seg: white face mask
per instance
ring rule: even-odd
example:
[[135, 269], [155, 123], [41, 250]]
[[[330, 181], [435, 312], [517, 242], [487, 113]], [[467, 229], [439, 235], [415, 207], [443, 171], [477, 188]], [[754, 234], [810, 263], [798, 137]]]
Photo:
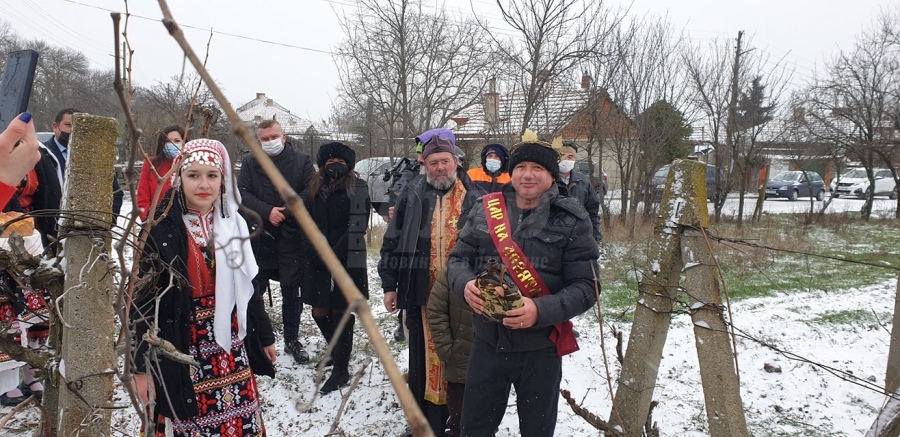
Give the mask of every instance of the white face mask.
[[500, 169], [501, 165], [501, 161], [500, 160], [492, 159], [486, 159], [485, 164], [485, 168], [490, 172], [496, 172]]
[[267, 155], [271, 156], [275, 156], [281, 153], [284, 148], [281, 138], [279, 138], [271, 141], [261, 142], [262, 149]]
[[565, 160], [559, 162], [559, 171], [563, 174], [571, 172], [574, 168], [575, 162], [574, 160]]

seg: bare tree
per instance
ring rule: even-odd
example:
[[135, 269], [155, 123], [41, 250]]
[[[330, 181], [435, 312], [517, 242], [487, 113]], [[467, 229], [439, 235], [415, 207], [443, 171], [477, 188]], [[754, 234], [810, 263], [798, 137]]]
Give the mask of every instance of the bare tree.
[[[897, 180], [898, 172], [893, 159], [899, 144], [895, 135], [900, 117], [900, 107], [898, 98], [900, 86], [900, 48], [895, 38], [900, 21], [894, 19], [889, 26], [886, 21], [863, 31], [851, 51], [843, 51], [827, 65], [825, 77], [817, 80], [808, 103], [810, 115], [821, 128], [813, 131], [818, 134], [818, 139], [840, 145], [848, 157], [859, 162], [866, 168], [870, 180], [868, 196], [861, 210], [861, 216], [866, 220], [870, 219], [875, 181], [872, 169], [879, 165], [889, 168]], [[885, 14], [884, 19], [890, 21], [890, 16]]]
[[600, 45], [611, 33], [621, 19], [622, 14], [609, 12], [600, 0], [508, 0], [505, 6], [501, 0], [496, 0], [504, 21], [516, 31], [516, 37], [503, 40], [495, 32], [488, 32], [503, 60], [511, 66], [512, 91], [523, 95], [523, 107], [520, 117], [519, 134], [531, 126], [540, 102], [545, 101], [555, 83], [566, 82], [559, 78], [569, 77], [579, 64], [595, 53]]
[[647, 16], [617, 27], [609, 39], [596, 49], [590, 67], [597, 78], [598, 86], [607, 91], [609, 97], [617, 108], [610, 114], [617, 118], [623, 117], [631, 121], [627, 123], [598, 119], [597, 136], [605, 141], [604, 151], [616, 162], [622, 184], [621, 209], [621, 218], [634, 220], [638, 205], [636, 193], [647, 193], [650, 178], [661, 162], [646, 151], [647, 144], [640, 141], [641, 121], [638, 115], [643, 113], [655, 103], [663, 100], [679, 110], [686, 105], [686, 79], [677, 54], [682, 43], [680, 32], [673, 27], [667, 18]]
[[[498, 68], [485, 31], [476, 21], [452, 18], [442, 11], [432, 14], [421, 12], [421, 2], [414, 0], [362, 0], [355, 15], [341, 17], [341, 25], [347, 38], [338, 49], [335, 61], [340, 73], [340, 93], [345, 109], [366, 115], [370, 139], [380, 136], [392, 147], [394, 138], [409, 138], [427, 129], [443, 125], [456, 113], [477, 103], [493, 68]], [[390, 147], [387, 152], [394, 156], [394, 150]], [[374, 136], [375, 130], [382, 131]]]
[[736, 189], [739, 197], [737, 219], [737, 226], [742, 226], [746, 192], [749, 185], [756, 190], [756, 172], [765, 166], [764, 158], [762, 154], [766, 141], [771, 141], [781, 137], [784, 129], [792, 125], [781, 123], [771, 123], [777, 117], [792, 117], [793, 115], [780, 110], [780, 102], [787, 91], [793, 72], [782, 60], [773, 60], [763, 52], [753, 51], [743, 58], [742, 69], [739, 79], [740, 94], [737, 98], [736, 103], [732, 144], [734, 161], [730, 179], [732, 183], [729, 190]]
[[[713, 151], [715, 164], [725, 178], [725, 186], [726, 193], [730, 188], [728, 174], [730, 169], [732, 156], [726, 145], [727, 141], [726, 134], [733, 78], [734, 52], [731, 46], [731, 40], [715, 40], [705, 47], [697, 45], [692, 47], [683, 54], [685, 67], [688, 73], [693, 98], [692, 103], [697, 110], [698, 117], [697, 124], [701, 125], [703, 141], [708, 141]], [[721, 215], [721, 204], [715, 206], [715, 218], [718, 222]]]

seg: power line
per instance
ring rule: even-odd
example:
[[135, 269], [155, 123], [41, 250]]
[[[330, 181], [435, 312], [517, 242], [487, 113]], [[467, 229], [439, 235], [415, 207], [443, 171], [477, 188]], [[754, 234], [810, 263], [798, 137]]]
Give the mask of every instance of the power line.
[[[177, 23], [180, 27], [209, 32], [220, 35], [273, 45], [325, 54], [331, 55], [334, 54], [330, 51], [295, 45], [287, 43], [251, 37], [233, 33], [220, 31], [182, 23]], [[116, 12], [124, 14], [124, 12], [79, 2], [74, 0], [63, 0], [66, 2], [81, 6], [100, 10], [108, 12]], [[155, 18], [129, 13], [128, 16], [145, 20], [158, 22], [162, 19]]]
[[[59, 35], [54, 28], [48, 28], [33, 20], [26, 15], [20, 15], [20, 12], [14, 8], [11, 11], [6, 9], [0, 4], [0, 12], [13, 18], [16, 25], [20, 25], [47, 39], [56, 45], [62, 47], [69, 47], [71, 45], [67, 38]], [[83, 52], [79, 52], [86, 60], [99, 66], [106, 66], [106, 64], [95, 59]], [[105, 52], [101, 53], [92, 49], [87, 51], [95, 55], [108, 56], [112, 56]]]
[[66, 25], [66, 23], [57, 19], [37, 4], [30, 0], [24, 0], [24, 4], [32, 10], [39, 16], [52, 22], [57, 30], [62, 30], [69, 37], [81, 41], [95, 49], [99, 50], [105, 54], [109, 48], [108, 45], [100, 41], [90, 39]]

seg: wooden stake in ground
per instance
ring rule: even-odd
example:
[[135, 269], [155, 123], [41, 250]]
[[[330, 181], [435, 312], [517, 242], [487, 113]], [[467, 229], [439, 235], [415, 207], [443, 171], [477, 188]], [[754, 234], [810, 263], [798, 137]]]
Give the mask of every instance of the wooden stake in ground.
[[730, 339], [724, 316], [724, 310], [717, 272], [703, 230], [689, 229], [684, 231], [682, 248], [685, 276], [684, 287], [688, 294], [693, 324], [708, 421], [710, 429], [709, 436], [721, 436], [746, 437], [748, 433], [740, 392], [739, 381]]
[[73, 131], [68, 151], [67, 174], [67, 189], [63, 202], [63, 218], [59, 236], [64, 237], [65, 281], [62, 298], [59, 302], [63, 328], [58, 367], [59, 394], [58, 415], [58, 435], [109, 435], [111, 410], [107, 409], [111, 404], [114, 388], [112, 371], [115, 367], [113, 336], [115, 330], [112, 304], [114, 296], [110, 258], [112, 189], [118, 123], [115, 119], [76, 113], [73, 117]]
[[897, 393], [900, 386], [900, 277], [898, 277], [895, 296], [895, 302], [892, 328], [885, 382], [885, 386], [886, 394]]
[[[682, 264], [681, 255], [681, 218], [686, 210], [697, 210], [695, 202], [684, 202], [684, 192], [691, 192], [691, 181], [699, 181], [705, 187], [705, 166], [697, 162], [677, 161], [670, 168], [666, 189], [660, 203], [660, 211], [654, 229], [654, 237], [650, 243], [648, 266], [643, 272], [639, 286], [639, 296], [621, 373], [609, 422], [614, 427], [619, 427], [628, 436], [640, 437], [649, 411], [662, 354], [671, 318], [671, 313], [679, 284]], [[677, 180], [687, 182], [676, 192], [672, 188], [673, 176], [676, 172], [679, 176]], [[699, 176], [691, 169], [701, 167]]]
[[701, 371], [711, 436], [748, 436], [729, 338], [720, 310], [722, 302], [716, 270], [712, 267], [712, 257], [700, 230], [710, 224], [706, 200], [706, 165], [695, 161], [676, 160], [671, 167], [655, 228], [655, 236], [651, 242], [647, 268], [642, 276], [632, 329], [609, 421], [612, 426], [630, 437], [640, 437], [649, 413], [663, 350], [682, 271], [686, 270], [685, 288], [690, 294]]

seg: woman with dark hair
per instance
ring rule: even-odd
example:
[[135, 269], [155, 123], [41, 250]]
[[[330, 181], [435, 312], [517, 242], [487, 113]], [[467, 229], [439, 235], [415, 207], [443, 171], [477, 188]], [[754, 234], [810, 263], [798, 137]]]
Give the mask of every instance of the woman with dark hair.
[[[145, 222], [157, 187], [157, 178], [153, 171], [153, 167], [161, 177], [171, 169], [175, 158], [181, 150], [184, 139], [184, 129], [177, 125], [171, 125], [157, 132], [157, 146], [155, 155], [144, 161], [137, 189], [137, 205], [141, 211], [140, 219]], [[167, 177], [160, 192], [159, 198], [171, 187], [171, 181]]]
[[[209, 139], [196, 139], [187, 143], [182, 152], [186, 157], [174, 177], [173, 185], [163, 200], [173, 199], [171, 207], [164, 215], [164, 203], [156, 210], [160, 222], [151, 228], [140, 262], [146, 285], [137, 291], [131, 316], [134, 323], [135, 388], [145, 405], [155, 391], [156, 405], [152, 418], [156, 436], [265, 436], [255, 373], [274, 377], [276, 355], [274, 334], [260, 293], [255, 293], [251, 281], [259, 271], [249, 243], [249, 233], [245, 220], [237, 214], [241, 196], [234, 190], [231, 162], [221, 142]], [[148, 343], [154, 336], [167, 341], [194, 364], [151, 350]]]
[[[310, 184], [308, 205], [312, 217], [359, 290], [368, 299], [367, 256], [365, 238], [371, 207], [367, 184], [353, 170], [356, 160], [355, 152], [347, 145], [333, 141], [320, 147], [317, 156], [318, 171]], [[303, 302], [313, 307], [313, 317], [327, 342], [331, 341], [349, 305], [318, 254], [310, 245], [306, 255], [309, 265], [301, 289]], [[333, 368], [330, 376], [321, 388], [321, 393], [327, 394], [349, 383], [349, 364], [352, 348], [355, 317], [350, 314], [348, 322], [338, 336], [331, 358]]]

